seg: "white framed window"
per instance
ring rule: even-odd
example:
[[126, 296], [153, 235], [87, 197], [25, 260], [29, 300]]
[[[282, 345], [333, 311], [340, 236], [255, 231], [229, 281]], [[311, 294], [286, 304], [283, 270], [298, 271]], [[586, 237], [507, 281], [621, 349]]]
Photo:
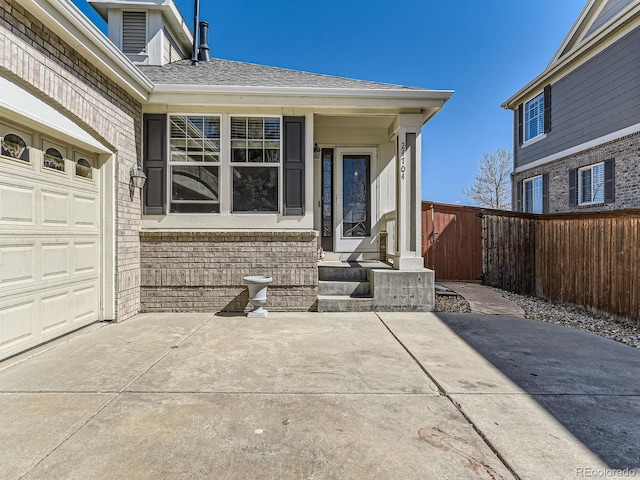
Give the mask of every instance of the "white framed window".
[[524, 110], [524, 141], [526, 142], [532, 140], [540, 135], [544, 134], [544, 91], [530, 101], [525, 103]]
[[220, 213], [220, 194], [219, 190], [220, 166], [220, 144], [221, 136], [220, 131], [221, 117], [216, 115], [170, 115], [169, 138], [169, 183], [170, 213]]
[[281, 117], [269, 116], [230, 116], [230, 141], [231, 151], [230, 160], [232, 201], [231, 208], [232, 213], [247, 212], [264, 212], [277, 213], [280, 209], [280, 183], [282, 160], [281, 126], [282, 122]]
[[543, 213], [543, 176], [541, 175], [523, 181], [523, 211], [529, 213], [536, 213], [540, 214]]
[[605, 203], [605, 173], [604, 162], [578, 169], [578, 200], [579, 205], [585, 205], [601, 203]]

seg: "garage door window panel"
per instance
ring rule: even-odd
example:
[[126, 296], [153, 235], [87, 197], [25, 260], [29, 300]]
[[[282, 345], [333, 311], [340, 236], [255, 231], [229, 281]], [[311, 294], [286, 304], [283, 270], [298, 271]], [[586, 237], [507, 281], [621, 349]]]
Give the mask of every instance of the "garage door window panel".
[[65, 170], [65, 166], [64, 159], [60, 151], [54, 148], [48, 148], [45, 152], [43, 160], [43, 166], [48, 169], [64, 172]]
[[29, 150], [27, 145], [23, 138], [18, 135], [11, 133], [2, 138], [1, 143], [1, 154], [11, 158], [29, 162]]

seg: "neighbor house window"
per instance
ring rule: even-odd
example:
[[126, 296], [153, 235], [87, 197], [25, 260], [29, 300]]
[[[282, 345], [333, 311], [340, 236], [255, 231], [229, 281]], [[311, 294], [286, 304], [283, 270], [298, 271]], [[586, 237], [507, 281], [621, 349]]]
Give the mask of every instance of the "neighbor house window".
[[523, 181], [523, 211], [529, 213], [543, 213], [543, 176], [542, 175]]
[[544, 133], [544, 93], [542, 93], [533, 99], [525, 104], [524, 111], [524, 140], [525, 142], [533, 139]]
[[279, 183], [281, 160], [281, 119], [277, 117], [239, 117], [233, 116], [231, 120], [231, 158], [232, 212], [279, 212]]
[[199, 116], [171, 115], [170, 120], [170, 156], [169, 160], [170, 174], [170, 211], [174, 213], [219, 213], [220, 209], [219, 192], [220, 154], [220, 116]]
[[578, 170], [578, 192], [579, 204], [581, 205], [597, 203], [604, 203], [605, 199], [605, 173], [604, 162], [583, 168]]

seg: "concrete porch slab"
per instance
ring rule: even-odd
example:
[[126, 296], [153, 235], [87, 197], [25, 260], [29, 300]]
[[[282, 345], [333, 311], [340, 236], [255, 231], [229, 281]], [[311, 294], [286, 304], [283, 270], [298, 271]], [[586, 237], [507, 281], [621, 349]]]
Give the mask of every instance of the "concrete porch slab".
[[29, 472], [39, 461], [47, 456], [68, 438], [74, 434], [116, 396], [112, 394], [80, 394], [52, 393], [44, 394], [22, 393], [0, 394], [0, 475], [2, 479], [17, 479]]
[[120, 324], [110, 324], [91, 334], [80, 336], [55, 348], [1, 370], [0, 391], [5, 392], [119, 392], [143, 373], [166, 354], [169, 348], [178, 344], [203, 325], [213, 314], [143, 314]]
[[431, 478], [459, 480], [484, 478], [499, 479], [513, 478], [507, 469], [447, 399], [430, 395], [329, 395], [137, 394], [125, 393], [37, 466], [24, 480], [47, 479], [83, 480], [87, 478], [114, 479], [187, 479], [204, 478], [227, 479], [418, 479]]
[[433, 313], [401, 313], [386, 312], [377, 314], [405, 346], [447, 393], [457, 393], [512, 394], [523, 392], [516, 384], [494, 367], [479, 353], [472, 348]]
[[154, 392], [161, 391], [184, 392], [343, 393], [411, 393], [434, 394], [438, 391], [372, 313], [325, 313], [305, 313], [302, 320], [300, 314], [277, 312], [264, 319], [254, 319], [241, 316], [216, 316], [156, 364], [142, 377], [128, 387], [128, 391]]
[[[470, 420], [477, 426], [522, 479], [569, 479], [585, 477], [579, 473], [589, 470], [604, 472], [609, 466], [574, 436], [568, 429], [545, 410], [539, 402], [525, 394], [519, 395], [497, 395], [455, 394], [451, 397], [457, 402]], [[536, 436], [532, 443], [532, 434]]]

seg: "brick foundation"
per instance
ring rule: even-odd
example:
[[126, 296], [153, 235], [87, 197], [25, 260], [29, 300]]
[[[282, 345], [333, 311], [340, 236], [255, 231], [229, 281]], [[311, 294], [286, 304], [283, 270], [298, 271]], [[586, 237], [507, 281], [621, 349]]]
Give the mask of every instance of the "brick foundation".
[[247, 289], [242, 277], [250, 275], [267, 275], [273, 277], [273, 282], [268, 288], [268, 298], [265, 308], [275, 311], [307, 311], [316, 309], [318, 286], [317, 261], [317, 231], [278, 231], [272, 232], [246, 231], [242, 232], [141, 232], [141, 309], [145, 312], [189, 311], [194, 312], [238, 312], [250, 310]]

